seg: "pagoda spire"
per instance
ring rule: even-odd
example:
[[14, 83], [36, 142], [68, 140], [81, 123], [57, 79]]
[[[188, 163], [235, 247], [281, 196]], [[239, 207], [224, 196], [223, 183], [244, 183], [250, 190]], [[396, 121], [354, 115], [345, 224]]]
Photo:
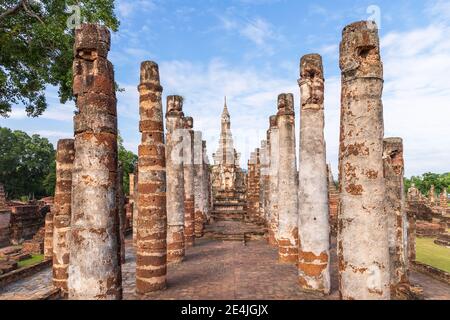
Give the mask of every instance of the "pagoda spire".
[[224, 100], [224, 106], [223, 110], [222, 115], [228, 115], [229, 117], [229, 114], [227, 106], [227, 98], [225, 95]]

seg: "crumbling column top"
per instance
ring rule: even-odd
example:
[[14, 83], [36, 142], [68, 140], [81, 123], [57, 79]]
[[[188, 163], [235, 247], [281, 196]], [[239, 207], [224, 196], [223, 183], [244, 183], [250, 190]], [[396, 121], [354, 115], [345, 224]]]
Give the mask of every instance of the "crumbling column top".
[[271, 117], [270, 115], [269, 121], [270, 125], [270, 129], [278, 127], [277, 126], [277, 115], [272, 115]]
[[283, 93], [278, 96], [278, 111], [277, 116], [284, 115], [293, 115], [295, 114], [294, 107], [294, 97], [292, 93]]
[[194, 122], [193, 118], [189, 116], [186, 116], [183, 118], [184, 122], [184, 128], [187, 129], [193, 129]]
[[74, 56], [83, 58], [93, 60], [99, 56], [105, 58], [107, 57], [107, 54], [110, 49], [111, 36], [109, 31], [107, 27], [97, 24], [83, 24], [75, 29]]
[[163, 88], [160, 85], [160, 83], [159, 68], [157, 63], [152, 61], [144, 61], [141, 63], [140, 72], [140, 85], [146, 85], [147, 87], [151, 86], [151, 89], [162, 92]]
[[184, 115], [182, 111], [183, 105], [183, 97], [182, 97], [178, 95], [169, 95], [171, 96], [167, 96], [166, 115], [166, 117], [172, 117], [170, 116], [177, 117], [184, 117]]
[[301, 57], [300, 62], [300, 75], [301, 79], [318, 77], [316, 78], [324, 78], [323, 71], [323, 66], [322, 59], [321, 55], [314, 53], [310, 54], [308, 54]]
[[343, 76], [343, 80], [346, 81], [358, 78], [377, 78], [382, 80], [383, 76], [383, 71], [380, 53], [380, 46], [379, 42], [378, 29], [375, 23], [371, 21], [359, 21], [346, 26], [343, 30], [342, 37], [342, 41], [340, 45], [340, 66]]

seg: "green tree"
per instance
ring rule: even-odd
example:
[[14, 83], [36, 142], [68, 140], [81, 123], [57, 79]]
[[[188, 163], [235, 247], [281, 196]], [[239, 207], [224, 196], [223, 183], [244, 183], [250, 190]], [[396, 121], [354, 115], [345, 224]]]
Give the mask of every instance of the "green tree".
[[139, 157], [132, 152], [127, 150], [126, 150], [124, 146], [123, 145], [123, 140], [119, 134], [118, 139], [118, 157], [121, 164], [123, 168], [123, 186], [124, 194], [129, 194], [129, 174], [134, 172], [134, 170], [137, 164], [138, 158]]
[[80, 10], [81, 22], [102, 23], [114, 31], [118, 29], [119, 23], [114, 13], [114, 0], [48, 0], [44, 1], [22, 0], [2, 0], [0, 6], [0, 116], [7, 117], [13, 104], [23, 104], [28, 115], [34, 117], [41, 115], [47, 107], [45, 92], [46, 85], [56, 86], [59, 90], [59, 96], [62, 104], [72, 99], [72, 68], [74, 33], [72, 28], [68, 21], [76, 11], [68, 10], [69, 6], [77, 5]]
[[9, 198], [19, 198], [23, 196], [38, 197], [49, 195], [45, 187], [44, 181], [54, 166], [55, 156], [55, 151], [52, 144], [48, 140], [37, 135], [30, 136], [24, 132], [20, 131], [11, 131], [10, 129], [0, 127], [0, 183], [3, 183], [8, 194]]
[[420, 176], [413, 176], [409, 179], [405, 177], [405, 191], [407, 191], [412, 185], [414, 183], [416, 187], [423, 195], [428, 195], [430, 189], [433, 184], [435, 186], [435, 190], [437, 194], [441, 193], [445, 188], [450, 193], [450, 173], [439, 174], [433, 173], [426, 173]]

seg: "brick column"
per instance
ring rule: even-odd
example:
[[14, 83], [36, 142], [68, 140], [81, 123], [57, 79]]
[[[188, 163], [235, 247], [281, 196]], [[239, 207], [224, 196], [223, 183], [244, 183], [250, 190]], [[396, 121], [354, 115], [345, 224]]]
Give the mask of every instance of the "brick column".
[[49, 260], [53, 259], [53, 241], [54, 225], [53, 220], [54, 214], [53, 207], [47, 214], [45, 217], [45, 224], [44, 231], [45, 229], [44, 240], [44, 259]]
[[401, 283], [408, 283], [407, 232], [407, 217], [405, 209], [404, 177], [403, 142], [401, 138], [386, 138], [384, 141], [384, 173], [386, 188], [385, 203], [388, 225], [388, 236], [390, 260], [390, 281], [392, 290]]
[[278, 104], [277, 125], [279, 132], [279, 160], [278, 183], [278, 206], [279, 218], [278, 233], [279, 261], [283, 263], [297, 263], [298, 257], [298, 205], [297, 182], [296, 156], [295, 149], [295, 122], [294, 101], [293, 94], [280, 94], [278, 98]]
[[118, 261], [118, 216], [116, 198], [117, 160], [117, 116], [113, 65], [106, 59], [110, 46], [110, 34], [107, 28], [98, 25], [86, 24], [75, 30], [75, 57], [73, 65], [74, 80], [72, 85], [79, 113], [74, 116], [75, 139], [75, 155], [73, 169], [72, 210], [69, 273], [68, 286], [70, 299], [122, 299], [122, 294], [120, 261]]
[[206, 145], [206, 141], [202, 140], [202, 154], [203, 164], [202, 184], [203, 184], [202, 188], [204, 193], [204, 198], [203, 211], [204, 213], [203, 222], [205, 225], [208, 221], [209, 223], [210, 215], [210, 189], [209, 182], [210, 178], [209, 171], [210, 171], [209, 166], [209, 162], [208, 158]]
[[167, 96], [166, 123], [166, 168], [167, 190], [167, 261], [177, 263], [182, 261], [185, 255], [184, 232], [184, 179], [182, 137], [183, 129], [184, 128], [182, 106], [183, 100], [181, 96]]
[[185, 197], [184, 204], [185, 212], [184, 229], [185, 243], [186, 247], [194, 246], [195, 242], [195, 234], [194, 230], [195, 218], [195, 208], [194, 185], [194, 142], [193, 119], [192, 117], [184, 117], [184, 128], [185, 130], [183, 138], [183, 143], [184, 187]]
[[279, 132], [277, 124], [277, 115], [270, 116], [270, 150], [269, 159], [270, 157], [269, 166], [269, 197], [270, 215], [268, 225], [268, 240], [270, 245], [274, 246], [278, 246], [278, 183], [279, 161]]
[[338, 229], [338, 250], [340, 277], [340, 291], [343, 299], [390, 299], [389, 278], [389, 261], [387, 219], [384, 209], [385, 183], [383, 175], [383, 109], [382, 102], [383, 74], [379, 48], [379, 40], [377, 26], [373, 22], [360, 21], [344, 28], [340, 50], [340, 66], [342, 73], [341, 117], [339, 164], [340, 180], [340, 207]]
[[120, 163], [118, 167], [117, 182], [117, 188], [116, 199], [118, 208], [119, 226], [119, 235], [118, 240], [120, 245], [119, 258], [122, 264], [125, 263], [125, 234], [126, 222], [125, 201], [125, 197], [123, 189], [123, 168]]
[[138, 166], [136, 166], [133, 177], [134, 177], [133, 182], [133, 197], [132, 218], [132, 223], [133, 243], [135, 248], [137, 244], [137, 224], [139, 211], [138, 208], [139, 203], [138, 198], [139, 198], [138, 187], [139, 175], [138, 170]]
[[202, 133], [199, 131], [194, 131], [194, 193], [195, 199], [194, 203], [195, 207], [195, 218], [194, 233], [197, 238], [203, 236], [204, 223], [204, 212], [203, 212], [205, 204], [205, 194], [203, 188], [204, 187], [203, 180], [203, 154]]
[[137, 233], [136, 246], [136, 292], [140, 295], [166, 288], [167, 242], [166, 181], [166, 169], [164, 135], [162, 102], [161, 97], [163, 89], [160, 84], [159, 69], [156, 63], [147, 60], [141, 64], [139, 92], [140, 98], [140, 131], [142, 135], [139, 147], [138, 174], [138, 193], [136, 202], [138, 207], [138, 213], [136, 229]]
[[328, 295], [330, 291], [330, 273], [329, 269], [330, 255], [330, 237], [328, 198], [328, 176], [326, 160], [326, 152], [324, 134], [324, 77], [321, 55], [315, 54], [302, 56], [300, 63], [300, 75], [299, 84], [301, 91], [300, 124], [299, 181], [299, 218], [298, 222], [299, 232], [299, 261], [298, 265], [299, 273], [299, 283], [302, 289], [316, 291]]

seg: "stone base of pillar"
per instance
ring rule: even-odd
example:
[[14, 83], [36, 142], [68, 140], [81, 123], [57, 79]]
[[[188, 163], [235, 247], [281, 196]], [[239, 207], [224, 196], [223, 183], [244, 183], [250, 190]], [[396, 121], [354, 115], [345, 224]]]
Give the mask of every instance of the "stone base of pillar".
[[299, 255], [298, 268], [299, 272], [298, 281], [300, 286], [302, 290], [307, 291], [312, 291], [324, 294], [324, 295], [329, 294], [330, 290], [330, 284], [329, 273], [327, 269], [329, 264], [329, 257], [327, 253], [323, 252], [318, 256], [311, 252], [305, 252], [299, 251]]
[[280, 263], [291, 264], [297, 264], [298, 260], [298, 245], [294, 243], [290, 242], [292, 241], [288, 239], [279, 239], [278, 241], [279, 253], [279, 261]]
[[400, 283], [395, 286], [391, 286], [391, 299], [394, 300], [424, 300], [424, 295], [423, 288], [419, 287], [420, 286], [415, 286], [408, 282], [403, 282], [401, 283]]
[[275, 232], [271, 229], [269, 227], [268, 234], [268, 244], [274, 247], [277, 247], [278, 245], [278, 244], [277, 240], [275, 236]]
[[195, 242], [195, 215], [194, 200], [186, 200], [184, 201], [185, 213], [185, 228], [184, 233], [185, 245], [186, 247], [190, 247], [194, 246]]
[[[138, 277], [136, 277], [136, 293], [139, 295], [144, 295], [145, 293], [158, 291], [163, 290], [167, 288], [165, 273], [166, 275], [165, 267], [164, 269], [164, 275], [160, 277], [154, 277], [150, 279], [141, 279]], [[150, 269], [145, 271], [154, 275], [159, 274], [161, 270], [161, 269], [152, 270]]]
[[184, 230], [184, 226], [168, 226], [167, 235], [167, 263], [181, 263], [184, 259], [185, 253]]
[[199, 211], [196, 211], [195, 214], [195, 237], [198, 238], [203, 237], [204, 233], [204, 216], [203, 212]]

